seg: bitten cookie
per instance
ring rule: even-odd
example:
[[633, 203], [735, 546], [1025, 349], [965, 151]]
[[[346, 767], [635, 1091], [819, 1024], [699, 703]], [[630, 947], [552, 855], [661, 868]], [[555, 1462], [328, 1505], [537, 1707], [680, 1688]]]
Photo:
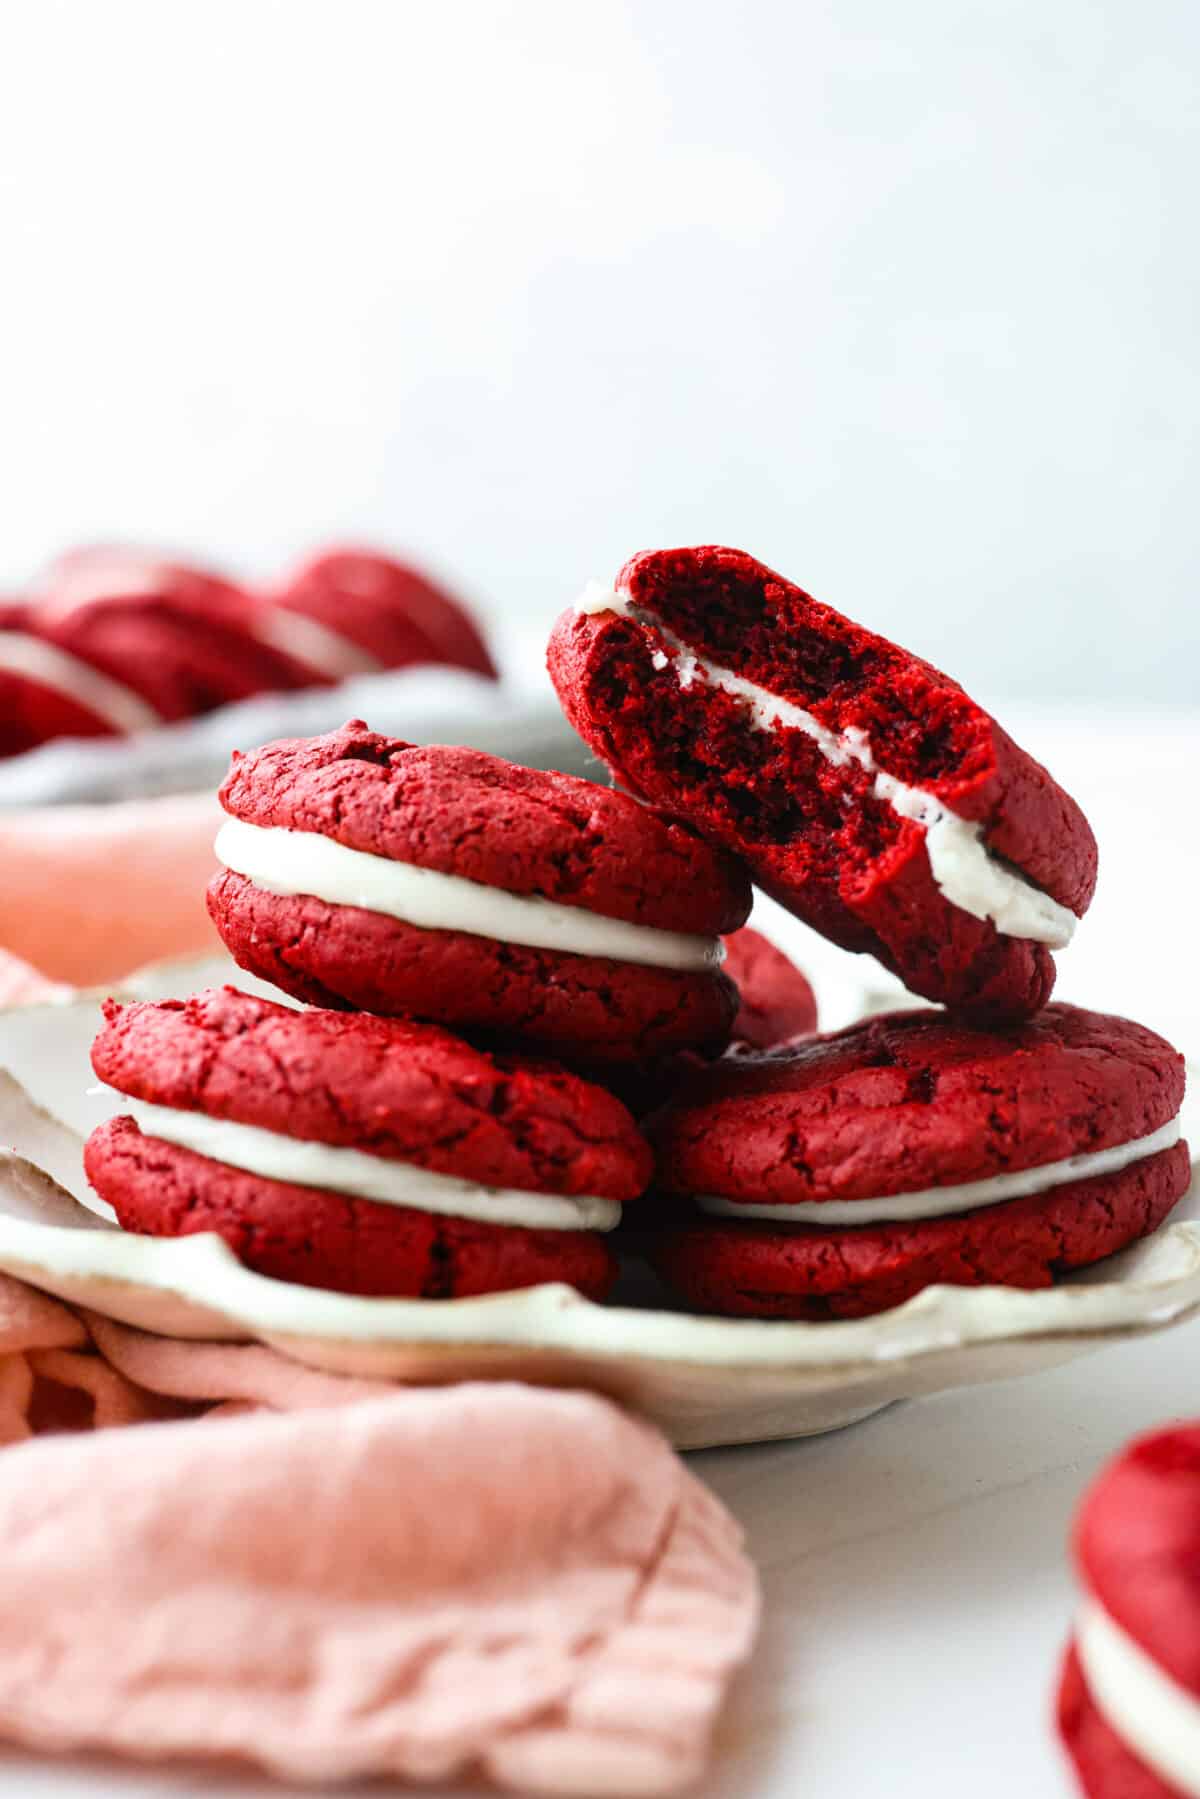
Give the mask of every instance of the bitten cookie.
[[989, 1031], [931, 1011], [892, 1015], [755, 1058], [728, 1058], [692, 1081], [645, 1125], [658, 1154], [658, 1187], [695, 1201], [657, 1232], [653, 1259], [667, 1282], [701, 1309], [752, 1316], [810, 1319], [866, 1315], [897, 1305], [931, 1283], [1047, 1287], [1058, 1275], [1107, 1256], [1158, 1227], [1189, 1184], [1189, 1155], [1179, 1129], [1185, 1078], [1182, 1058], [1155, 1033], [1128, 1021], [1055, 1003], [1024, 1024]]
[[484, 641], [468, 610], [414, 569], [383, 555], [359, 549], [336, 549], [310, 557], [266, 596], [271, 603], [272, 631], [276, 642], [325, 677], [339, 678], [424, 663], [447, 664], [495, 678], [497, 671]]
[[92, 1050], [95, 1073], [116, 1092], [120, 1114], [91, 1134], [84, 1151], [87, 1177], [127, 1230], [163, 1237], [215, 1230], [247, 1266], [281, 1280], [365, 1295], [459, 1297], [562, 1280], [597, 1298], [607, 1291], [616, 1269], [604, 1236], [648, 1183], [652, 1154], [624, 1107], [608, 1093], [553, 1065], [518, 1057], [488, 1056], [435, 1026], [322, 1011], [297, 1011], [225, 988], [159, 1004], [105, 1004], [105, 1025]]
[[1060, 1681], [1057, 1712], [1059, 1730], [1087, 1799], [1171, 1799], [1200, 1794], [1200, 1423], [1154, 1432], [1135, 1441], [1103, 1471], [1082, 1503], [1074, 1533], [1075, 1558], [1085, 1593]]
[[570, 722], [629, 789], [680, 817], [748, 864], [758, 885], [845, 949], [871, 952], [916, 992], [949, 1005], [1008, 1015], [1030, 1014], [1047, 1000], [1054, 982], [1053, 950], [1065, 946], [1094, 892], [1097, 857], [1093, 835], [1078, 807], [953, 680], [888, 641], [856, 625], [740, 551], [708, 547], [639, 554], [625, 565], [612, 589], [594, 588], [556, 626], [548, 651], [551, 675]]
[[357, 721], [323, 737], [274, 743], [236, 759], [220, 795], [229, 817], [216, 842], [223, 869], [209, 888], [209, 910], [238, 964], [309, 1004], [422, 1017], [501, 1040], [520, 1039], [587, 1065], [632, 1062], [690, 1047], [716, 1054], [726, 1044], [737, 1007], [737, 989], [721, 971], [719, 935], [742, 924], [752, 899], [742, 869], [681, 826], [610, 790], [565, 775], [533, 771], [469, 749], [415, 746], [379, 735]]

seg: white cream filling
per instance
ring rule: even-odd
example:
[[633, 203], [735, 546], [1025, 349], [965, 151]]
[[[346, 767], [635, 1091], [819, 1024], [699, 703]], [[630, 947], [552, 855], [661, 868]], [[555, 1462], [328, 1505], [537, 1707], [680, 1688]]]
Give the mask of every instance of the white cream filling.
[[1115, 1733], [1155, 1773], [1182, 1792], [1200, 1799], [1200, 1700], [1176, 1683], [1111, 1617], [1096, 1600], [1086, 1600], [1074, 1633], [1076, 1648], [1092, 1699]]
[[62, 693], [103, 720], [119, 733], [126, 734], [153, 727], [161, 722], [160, 715], [135, 692], [70, 654], [40, 639], [22, 632], [0, 630], [0, 670], [7, 670]]
[[265, 643], [298, 661], [337, 680], [347, 680], [357, 676], [381, 672], [384, 665], [355, 642], [308, 615], [282, 605], [260, 608], [253, 626], [254, 634]]
[[726, 668], [698, 655], [651, 612], [634, 604], [629, 594], [591, 582], [576, 606], [585, 615], [611, 611], [654, 628], [675, 653], [675, 676], [685, 691], [698, 679], [735, 697], [746, 707], [752, 728], [767, 732], [778, 726], [803, 732], [833, 766], [844, 767], [854, 763], [875, 776], [873, 792], [899, 815], [924, 827], [933, 880], [947, 901], [975, 918], [992, 921], [1001, 934], [1065, 948], [1079, 922], [1074, 914], [1019, 874], [994, 858], [984, 843], [981, 825], [958, 816], [933, 794], [907, 784], [878, 768], [866, 733], [854, 727], [838, 733], [821, 724], [811, 713]]
[[320, 834], [257, 826], [231, 817], [224, 822], [213, 846], [219, 862], [265, 891], [288, 896], [308, 895], [330, 904], [360, 907], [427, 930], [455, 930], [523, 946], [681, 971], [704, 971], [719, 968], [725, 952], [719, 938], [657, 930], [529, 895], [519, 895], [469, 879], [354, 850]]
[[618, 1202], [592, 1197], [573, 1197], [490, 1187], [408, 1163], [388, 1160], [355, 1149], [334, 1147], [203, 1114], [140, 1102], [112, 1089], [123, 1115], [132, 1116], [144, 1135], [182, 1147], [220, 1163], [266, 1178], [395, 1206], [483, 1222], [537, 1229], [608, 1232], [616, 1226], [622, 1209]]
[[976, 1181], [878, 1197], [839, 1201], [804, 1202], [791, 1205], [743, 1204], [719, 1197], [699, 1196], [696, 1202], [703, 1211], [722, 1216], [764, 1219], [783, 1225], [790, 1223], [836, 1226], [919, 1220], [978, 1210], [1019, 1198], [1035, 1195], [1068, 1183], [1115, 1173], [1175, 1145], [1181, 1136], [1181, 1120], [1179, 1115], [1151, 1134], [1109, 1148], [1010, 1173], [986, 1177]]

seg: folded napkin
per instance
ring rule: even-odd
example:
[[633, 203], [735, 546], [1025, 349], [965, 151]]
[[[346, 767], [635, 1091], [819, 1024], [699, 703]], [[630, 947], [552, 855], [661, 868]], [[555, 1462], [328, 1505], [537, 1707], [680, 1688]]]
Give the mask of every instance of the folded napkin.
[[92, 806], [50, 806], [0, 813], [0, 860], [5, 876], [0, 886], [0, 944], [50, 979], [85, 986], [113, 981], [152, 961], [221, 949], [205, 908], [204, 890], [216, 866], [211, 847], [221, 815], [214, 795], [206, 794]]
[[[526, 1793], [645, 1795], [676, 1790], [702, 1771], [714, 1718], [732, 1673], [749, 1652], [757, 1623], [757, 1585], [734, 1522], [653, 1430], [597, 1396], [503, 1384], [412, 1390], [318, 1374], [262, 1347], [168, 1341], [80, 1312], [0, 1276], [0, 1425], [10, 1447], [0, 1457], [0, 1737], [57, 1751], [96, 1748], [142, 1757], [238, 1757], [294, 1780], [326, 1782], [377, 1773], [424, 1781], [479, 1775]], [[157, 1418], [141, 1430], [46, 1436], [46, 1427], [109, 1425]]]

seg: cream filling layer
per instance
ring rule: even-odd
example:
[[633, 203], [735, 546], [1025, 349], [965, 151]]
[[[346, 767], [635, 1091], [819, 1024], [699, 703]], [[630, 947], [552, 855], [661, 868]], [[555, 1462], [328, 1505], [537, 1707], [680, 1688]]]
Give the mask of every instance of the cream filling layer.
[[539, 1229], [606, 1232], [614, 1228], [620, 1218], [621, 1204], [596, 1197], [574, 1197], [492, 1187], [425, 1169], [415, 1164], [388, 1160], [355, 1149], [330, 1146], [203, 1114], [140, 1102], [112, 1089], [124, 1115], [132, 1116], [144, 1134], [263, 1178], [325, 1190], [355, 1198], [481, 1222]]
[[855, 727], [836, 733], [820, 723], [811, 713], [718, 664], [701, 657], [649, 610], [636, 606], [628, 593], [591, 583], [576, 606], [585, 615], [611, 611], [653, 628], [675, 652], [675, 673], [681, 687], [687, 691], [698, 679], [736, 698], [746, 708], [753, 729], [769, 732], [777, 726], [798, 730], [811, 739], [828, 762], [837, 768], [855, 764], [874, 776], [873, 792], [900, 816], [923, 826], [933, 880], [947, 901], [977, 919], [992, 921], [1001, 934], [1064, 948], [1070, 941], [1079, 919], [1073, 913], [988, 852], [980, 824], [959, 817], [932, 793], [907, 784], [878, 767], [866, 733]]
[[1200, 1799], [1200, 1700], [1176, 1683], [1111, 1617], [1096, 1600], [1087, 1599], [1081, 1611], [1075, 1633], [1076, 1648], [1092, 1699], [1115, 1733], [1155, 1773], [1182, 1792]]
[[267, 892], [289, 896], [308, 895], [333, 905], [349, 905], [376, 912], [421, 929], [458, 931], [528, 947], [680, 971], [718, 970], [725, 952], [720, 939], [641, 926], [535, 896], [516, 894], [472, 880], [355, 850], [317, 833], [258, 826], [230, 817], [221, 826], [213, 848], [220, 863]]
[[135, 692], [79, 659], [25, 632], [0, 631], [0, 670], [8, 670], [61, 693], [100, 718], [118, 733], [127, 734], [159, 725], [161, 716]]
[[976, 1181], [878, 1197], [839, 1201], [804, 1202], [792, 1205], [742, 1204], [719, 1197], [698, 1197], [696, 1202], [703, 1211], [722, 1216], [771, 1220], [779, 1224], [862, 1225], [878, 1222], [905, 1222], [968, 1212], [1041, 1193], [1069, 1183], [1115, 1173], [1173, 1146], [1181, 1137], [1181, 1119], [1179, 1115], [1151, 1134], [1106, 1149]]
[[253, 625], [254, 634], [263, 642], [315, 670], [340, 680], [381, 672], [384, 665], [355, 642], [306, 614], [279, 605], [262, 608]]

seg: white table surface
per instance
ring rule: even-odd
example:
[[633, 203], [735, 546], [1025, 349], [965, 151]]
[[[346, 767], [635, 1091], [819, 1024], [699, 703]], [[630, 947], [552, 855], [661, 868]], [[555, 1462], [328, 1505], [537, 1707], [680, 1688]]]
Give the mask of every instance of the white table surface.
[[[1076, 1499], [1101, 1462], [1137, 1430], [1200, 1412], [1199, 1321], [1139, 1342], [1119, 1345], [1045, 1375], [904, 1404], [846, 1431], [819, 1439], [697, 1454], [690, 1463], [740, 1518], [763, 1579], [766, 1609], [762, 1639], [721, 1721], [712, 1772], [698, 1790], [699, 1799], [960, 1799], [1066, 1799], [1073, 1789], [1048, 1724], [1055, 1670], [1074, 1602], [1064, 1543]], [[1200, 748], [1200, 722], [1077, 720], [1012, 728], [1085, 803], [1102, 843], [1104, 868], [1100, 897], [1063, 964], [1062, 997], [1132, 1014], [1200, 1053], [1200, 994], [1188, 939], [1200, 866], [1193, 774]], [[234, 1799], [282, 1791], [261, 1779], [189, 1770], [148, 1770], [0, 1755], [0, 1799], [128, 1799], [195, 1794]], [[810, 959], [830, 974], [834, 1001], [840, 968], [815, 949]], [[451, 1799], [475, 1799], [479, 1788], [438, 1788]]]

